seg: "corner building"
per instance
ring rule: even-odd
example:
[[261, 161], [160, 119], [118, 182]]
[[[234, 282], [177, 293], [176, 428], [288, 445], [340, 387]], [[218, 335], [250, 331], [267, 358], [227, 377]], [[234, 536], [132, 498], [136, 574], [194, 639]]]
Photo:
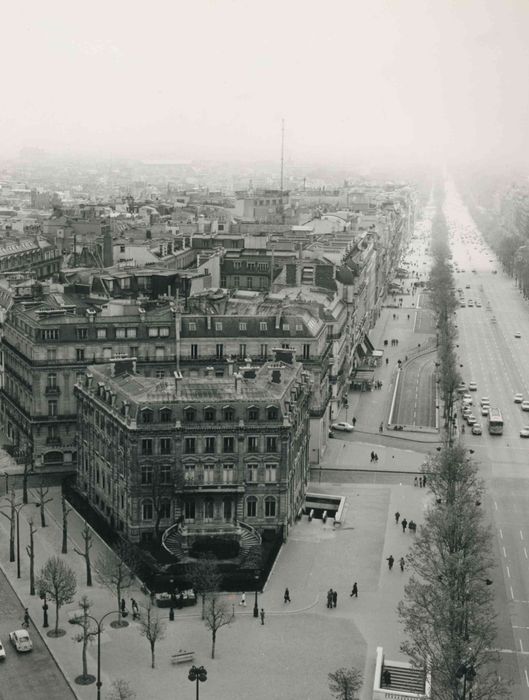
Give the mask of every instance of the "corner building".
[[79, 452], [77, 487], [93, 508], [131, 542], [148, 541], [173, 527], [184, 551], [197, 535], [234, 533], [243, 526], [261, 533], [267, 530], [285, 536], [302, 506], [309, 477], [309, 408], [311, 389], [309, 375], [287, 350], [277, 350], [275, 360], [257, 368], [244, 368], [244, 375], [234, 371], [232, 362], [227, 377], [184, 378], [176, 371], [172, 380], [137, 375], [134, 359], [117, 359], [108, 364], [88, 367], [86, 376], [77, 384]]

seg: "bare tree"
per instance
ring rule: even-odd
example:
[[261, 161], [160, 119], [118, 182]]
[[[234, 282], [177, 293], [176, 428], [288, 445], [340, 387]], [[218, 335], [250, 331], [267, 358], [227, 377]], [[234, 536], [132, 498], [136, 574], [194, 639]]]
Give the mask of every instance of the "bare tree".
[[15, 491], [13, 489], [8, 497], [6, 496], [7, 503], [5, 507], [8, 511], [4, 510], [4, 507], [0, 508], [0, 512], [10, 523], [10, 547], [9, 562], [15, 562], [15, 532], [16, 510], [17, 507]]
[[126, 680], [122, 679], [117, 679], [112, 682], [112, 690], [107, 696], [106, 700], [134, 700], [136, 697], [136, 692], [131, 689], [129, 684]]
[[31, 449], [27, 448], [24, 453], [24, 468], [22, 476], [22, 485], [23, 489], [22, 498], [22, 502], [27, 505], [28, 502], [28, 478], [30, 474], [34, 473], [32, 457]]
[[356, 694], [362, 685], [362, 675], [356, 668], [339, 668], [334, 672], [328, 674], [329, 684], [329, 688], [334, 697], [338, 700], [357, 700], [358, 696]]
[[67, 543], [68, 541], [68, 516], [72, 509], [69, 505], [63, 492], [61, 502], [62, 500], [62, 547], [61, 552], [65, 555], [68, 551]]
[[76, 591], [76, 577], [74, 571], [59, 557], [55, 556], [48, 559], [41, 570], [36, 582], [41, 598], [46, 594], [55, 604], [56, 608], [55, 623], [55, 627], [53, 632], [49, 633], [50, 636], [61, 636], [65, 632], [59, 629], [59, 611], [62, 605], [72, 602], [74, 596]]
[[86, 585], [91, 588], [92, 584], [92, 577], [91, 568], [90, 551], [93, 544], [92, 533], [88, 524], [85, 519], [82, 532], [83, 544], [84, 546], [82, 551], [74, 547], [74, 551], [85, 559], [86, 569]]
[[[121, 547], [118, 554], [108, 550], [98, 558], [97, 567], [97, 577], [101, 582], [109, 587], [116, 596], [117, 604], [117, 610], [120, 610], [121, 602], [123, 591], [132, 585], [135, 577], [134, 572], [134, 562], [130, 552], [126, 547]], [[119, 617], [117, 622], [112, 625], [125, 626], [128, 624]]]
[[229, 610], [227, 604], [218, 596], [213, 594], [208, 596], [206, 602], [204, 619], [206, 627], [211, 631], [212, 637], [212, 645], [211, 658], [215, 659], [215, 653], [216, 639], [218, 630], [224, 626], [231, 624], [234, 620], [233, 610]]
[[82, 674], [75, 680], [81, 684], [88, 684], [94, 682], [95, 678], [93, 675], [88, 673], [87, 658], [87, 649], [89, 644], [97, 634], [97, 630], [90, 630], [91, 620], [89, 613], [92, 603], [85, 594], [79, 602], [83, 614], [73, 620], [74, 624], [79, 625], [81, 629], [79, 633], [73, 637], [74, 641], [82, 643]]
[[142, 615], [140, 619], [140, 633], [149, 641], [151, 652], [151, 668], [155, 669], [155, 645], [158, 640], [162, 640], [165, 636], [166, 627], [164, 621], [160, 619], [157, 609], [153, 607], [150, 602], [145, 611], [145, 615]]
[[222, 575], [219, 570], [218, 564], [213, 555], [209, 553], [188, 566], [186, 572], [197, 595], [201, 595], [202, 605], [201, 619], [204, 620], [205, 614], [205, 605], [208, 594], [216, 592], [219, 590], [222, 580]]
[[45, 487], [42, 479], [37, 492], [38, 500], [34, 503], [40, 509], [41, 527], [46, 527], [45, 510], [45, 505], [53, 500], [52, 496], [51, 498], [46, 498], [49, 492], [49, 488]]
[[33, 527], [34, 523], [31, 517], [28, 522], [30, 531], [30, 542], [29, 546], [26, 546], [26, 551], [28, 555], [30, 562], [30, 595], [35, 595], [35, 586], [34, 563], [34, 536], [37, 530]]

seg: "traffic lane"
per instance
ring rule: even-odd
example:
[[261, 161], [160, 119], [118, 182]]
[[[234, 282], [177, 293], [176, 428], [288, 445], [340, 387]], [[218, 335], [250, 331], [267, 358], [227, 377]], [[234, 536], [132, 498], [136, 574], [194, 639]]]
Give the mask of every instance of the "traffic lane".
[[[19, 654], [9, 642], [9, 632], [20, 628], [23, 620], [23, 607], [4, 574], [0, 569], [0, 609], [2, 613], [0, 620], [0, 637], [6, 650], [6, 658], [2, 665], [2, 682], [0, 686], [0, 700], [11, 700], [15, 698], [30, 698], [32, 700], [75, 700], [75, 696], [32, 622], [29, 631], [33, 644], [33, 651], [27, 653]], [[79, 659], [81, 671], [81, 651]]]
[[395, 402], [391, 423], [402, 425], [413, 425], [429, 427], [435, 427], [435, 392], [433, 386], [435, 365], [434, 358], [430, 355], [425, 355], [405, 364], [400, 373], [399, 383], [395, 398]]

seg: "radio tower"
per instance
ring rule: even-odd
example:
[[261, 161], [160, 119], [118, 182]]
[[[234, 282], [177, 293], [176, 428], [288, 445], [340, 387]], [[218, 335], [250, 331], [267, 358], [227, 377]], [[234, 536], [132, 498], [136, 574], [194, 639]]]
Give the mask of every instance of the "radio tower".
[[284, 217], [283, 194], [283, 188], [284, 166], [284, 125], [285, 123], [283, 118], [281, 124], [281, 159], [280, 180], [280, 184], [281, 218], [281, 222], [284, 223]]

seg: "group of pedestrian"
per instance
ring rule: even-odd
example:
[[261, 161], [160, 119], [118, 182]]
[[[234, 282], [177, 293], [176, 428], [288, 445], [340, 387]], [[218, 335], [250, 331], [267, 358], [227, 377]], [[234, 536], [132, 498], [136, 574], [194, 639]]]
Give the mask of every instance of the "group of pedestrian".
[[398, 320], [399, 316], [397, 314], [393, 313], [393, 320]]
[[392, 339], [391, 342], [391, 346], [395, 346], [394, 347], [398, 346], [398, 339]]
[[378, 456], [376, 452], [372, 451], [370, 457], [372, 458], [370, 459], [371, 463], [376, 462], [374, 463], [378, 463]]
[[[407, 527], [410, 531], [415, 532], [416, 530], [416, 524], [412, 519], [408, 522], [406, 518], [403, 518], [400, 522], [402, 529], [403, 533], [405, 533]], [[399, 524], [400, 514], [398, 510], [395, 514], [395, 520], [396, 524]]]
[[383, 385], [382, 381], [380, 380], [376, 380], [374, 383], [375, 390], [376, 389], [381, 389]]
[[[391, 555], [386, 559], [388, 563], [388, 567], [389, 571], [391, 571], [393, 567], [395, 560], [393, 556], [394, 555]], [[404, 572], [405, 565], [405, 561], [404, 557], [400, 557], [399, 562], [399, 564], [401, 572]]]
[[417, 486], [422, 488], [426, 486], [426, 483], [427, 479], [426, 475], [424, 475], [417, 477], [417, 475], [414, 479], [414, 486], [417, 487]]
[[327, 608], [336, 608], [337, 604], [337, 591], [336, 591], [331, 588], [327, 593]]

